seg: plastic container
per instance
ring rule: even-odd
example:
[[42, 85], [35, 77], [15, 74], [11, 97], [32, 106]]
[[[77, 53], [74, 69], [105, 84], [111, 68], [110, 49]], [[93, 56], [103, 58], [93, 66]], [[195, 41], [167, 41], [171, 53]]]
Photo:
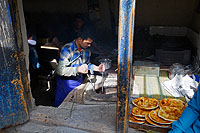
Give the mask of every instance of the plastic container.
[[171, 67], [170, 65], [169, 73], [169, 77], [170, 79], [174, 78], [176, 74], [184, 76], [185, 75], [184, 68], [180, 63], [174, 63]]
[[112, 60], [110, 59], [100, 59], [99, 62], [104, 64], [105, 66], [105, 70], [107, 70], [111, 68], [111, 64]]

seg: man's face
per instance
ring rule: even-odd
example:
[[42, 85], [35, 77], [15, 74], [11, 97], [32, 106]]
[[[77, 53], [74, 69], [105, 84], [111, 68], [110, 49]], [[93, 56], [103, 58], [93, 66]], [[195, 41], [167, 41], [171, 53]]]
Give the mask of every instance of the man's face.
[[82, 27], [84, 23], [84, 21], [79, 18], [78, 17], [75, 21], [75, 28], [79, 29], [82, 28]]
[[81, 47], [85, 49], [86, 48], [91, 47], [91, 45], [93, 41], [91, 38], [89, 38], [86, 40], [81, 39], [80, 44]]

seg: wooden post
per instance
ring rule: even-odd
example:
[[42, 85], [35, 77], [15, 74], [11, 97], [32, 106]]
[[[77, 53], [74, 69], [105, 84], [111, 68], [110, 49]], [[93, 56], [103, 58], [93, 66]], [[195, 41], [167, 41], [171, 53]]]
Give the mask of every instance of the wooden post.
[[132, 70], [133, 40], [134, 27], [135, 9], [135, 1], [137, 0], [120, 0], [119, 21], [119, 27], [118, 32], [119, 30], [118, 41], [118, 74], [117, 99], [117, 132], [124, 132], [124, 133], [128, 131], [128, 121], [130, 106], [131, 83], [132, 79]]

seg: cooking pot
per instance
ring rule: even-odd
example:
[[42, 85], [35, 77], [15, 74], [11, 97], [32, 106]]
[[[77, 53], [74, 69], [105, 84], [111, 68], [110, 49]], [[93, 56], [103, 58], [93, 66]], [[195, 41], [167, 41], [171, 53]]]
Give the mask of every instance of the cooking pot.
[[111, 64], [112, 60], [110, 59], [100, 59], [99, 62], [104, 64], [105, 66], [105, 70], [107, 70], [111, 68]]

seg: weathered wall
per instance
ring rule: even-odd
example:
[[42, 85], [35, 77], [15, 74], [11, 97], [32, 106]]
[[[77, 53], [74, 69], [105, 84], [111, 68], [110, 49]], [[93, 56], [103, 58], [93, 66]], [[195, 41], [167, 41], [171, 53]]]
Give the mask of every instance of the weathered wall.
[[[137, 0], [136, 3], [136, 26], [147, 26], [151, 25], [156, 26], [156, 25], [161, 26], [159, 25], [168, 26], [189, 26], [192, 20], [193, 13], [196, 6], [196, 1], [198, 0]], [[119, 2], [116, 0], [114, 2], [113, 0], [114, 6], [114, 10], [116, 21], [117, 23], [118, 21], [118, 17], [119, 5], [118, 7]]]
[[195, 11], [194, 16], [192, 24], [192, 29], [195, 31], [200, 33], [200, 13], [196, 13]]
[[[23, 0], [25, 15], [27, 12], [29, 17], [30, 15], [32, 16], [25, 20], [30, 22], [27, 23], [35, 24], [36, 26], [40, 26], [39, 30], [43, 30], [44, 31], [43, 35], [49, 33], [49, 31], [47, 30], [53, 31], [57, 30], [61, 27], [67, 29], [71, 27], [73, 22], [72, 22], [74, 14], [80, 13], [84, 15], [86, 20], [89, 21], [90, 19], [90, 24], [92, 24], [98, 31], [99, 36], [107, 34], [109, 37], [111, 30], [111, 23], [109, 3], [108, 0], [100, 0], [97, 2], [94, 1], [96, 0], [74, 0], [70, 1], [62, 0], [56, 2], [53, 0]], [[95, 4], [96, 2], [98, 8], [96, 8]], [[90, 10], [92, 6], [93, 10]]]
[[[37, 27], [38, 25], [42, 25], [43, 28], [41, 29], [47, 30], [45, 29], [53, 26], [51, 26], [52, 24], [55, 28], [56, 30], [59, 26], [59, 24], [63, 26], [61, 27], [64, 27], [63, 24], [69, 26], [69, 22], [71, 22], [71, 17], [75, 14], [80, 13], [84, 14], [88, 12], [88, 10], [87, 1], [77, 0], [68, 1], [66, 0], [61, 0], [57, 1], [51, 0], [23, 0], [24, 12], [25, 12], [26, 22], [28, 22], [28, 27], [30, 23], [31, 25], [32, 26]], [[39, 27], [40, 29], [42, 28], [40, 27]]]
[[83, 0], [69, 0], [71, 1], [63, 0], [56, 1], [54, 0], [23, 0], [24, 6], [24, 10], [28, 12], [40, 12], [38, 13], [44, 12], [53, 13], [57, 12], [68, 13], [83, 13], [87, 12], [88, 9], [87, 2], [83, 2]]
[[[188, 26], [191, 24], [192, 18], [196, 5], [196, 1], [199, 1], [197, 0], [137, 0], [136, 3], [136, 26], [147, 26], [151, 25], [156, 26], [156, 25], [161, 26], [159, 25], [166, 26]], [[115, 1], [114, 3], [115, 11], [115, 16], [117, 19], [118, 15], [118, 2]]]
[[[195, 8], [195, 12], [193, 13], [193, 17], [191, 27], [193, 30], [199, 33], [200, 33], [200, 4], [200, 0], [196, 0], [196, 4], [194, 5], [196, 5]], [[198, 10], [199, 12], [197, 12]]]
[[18, 6], [17, 4], [19, 11], [19, 16], [21, 21], [20, 22], [21, 26], [19, 27], [21, 27], [22, 35], [22, 39], [24, 46], [23, 44], [24, 49], [24, 53], [26, 62], [27, 69], [29, 69], [29, 50], [28, 43], [26, 42], [28, 42], [27, 38], [26, 27], [24, 16], [23, 5], [22, 0], [18, 0]]
[[[200, 0], [196, 0], [196, 4], [194, 5], [196, 5], [194, 15], [193, 13], [193, 17], [192, 22], [190, 28], [192, 29], [188, 29], [187, 37], [190, 39], [193, 45], [194, 48], [195, 46], [196, 51], [198, 56], [200, 57], [200, 3], [199, 4]], [[196, 11], [199, 10], [199, 12]], [[199, 9], [197, 9], [198, 7]]]
[[[137, 0], [136, 3], [136, 25], [140, 26], [147, 25], [157, 25], [178, 26], [189, 26], [191, 22], [195, 6], [196, 0], [161, 0], [163, 1], [157, 0]], [[69, 2], [65, 0], [61, 0], [58, 2], [56, 2], [52, 0], [41, 0], [43, 1], [35, 0], [23, 0], [24, 5], [24, 9], [26, 12], [39, 13], [53, 13], [57, 12], [69, 14], [67, 13], [87, 13], [88, 11], [88, 6], [87, 1], [78, 0], [74, 0]], [[117, 0], [114, 2], [111, 0], [114, 6], [113, 5], [114, 9], [115, 22], [118, 22], [118, 4]], [[109, 18], [110, 16], [107, 11], [104, 10], [104, 12], [102, 12], [101, 16], [103, 20], [110, 20]], [[100, 0], [100, 5], [102, 5], [101, 3], [106, 3], [101, 0]], [[105, 12], [107, 12], [107, 15], [105, 15]], [[104, 26], [107, 28], [107, 25]], [[110, 23], [109, 21], [108, 24]]]
[[25, 78], [29, 78], [24, 82], [29, 82], [27, 83], [26, 84], [25, 90], [26, 96], [26, 97], [28, 104], [28, 109], [31, 110], [33, 106], [34, 106], [32, 102], [33, 100], [30, 90], [30, 75], [28, 69], [29, 71], [29, 47], [27, 41], [28, 43], [27, 36], [26, 26], [25, 22], [24, 13], [22, 0], [17, 0], [17, 5], [19, 18], [20, 22], [19, 21], [20, 25], [20, 30], [18, 31], [21, 31], [20, 36], [22, 40], [21, 40], [23, 45], [23, 49], [26, 67], [27, 68], [23, 68], [27, 70], [24, 70], [27, 74], [26, 73], [27, 77]]
[[195, 2], [197, 0], [137, 0], [136, 9], [136, 25], [158, 25], [177, 26], [188, 26], [190, 23], [192, 18], [193, 10], [194, 12]]

